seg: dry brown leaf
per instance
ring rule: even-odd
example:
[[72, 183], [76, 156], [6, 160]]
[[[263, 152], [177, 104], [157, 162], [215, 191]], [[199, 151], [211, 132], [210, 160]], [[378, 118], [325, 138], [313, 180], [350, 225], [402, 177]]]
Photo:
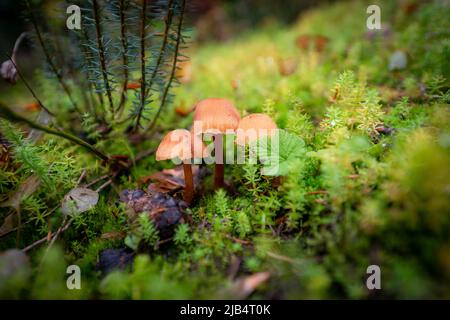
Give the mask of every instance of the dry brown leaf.
[[28, 177], [6, 201], [0, 204], [0, 207], [13, 207], [18, 211], [20, 208], [20, 204], [21, 200], [29, 196], [36, 191], [40, 184], [40, 179], [36, 175], [32, 175]]
[[[139, 183], [144, 184], [148, 183], [150, 181], [155, 181], [149, 184], [148, 189], [149, 193], [160, 192], [166, 193], [171, 192], [183, 189], [185, 187], [183, 166], [179, 166], [173, 169], [165, 169], [161, 171], [152, 174], [148, 176], [142, 177], [139, 179]], [[201, 180], [206, 173], [205, 169], [200, 169], [199, 166], [192, 166], [192, 170], [194, 181], [194, 186], [196, 187], [200, 184]]]
[[2, 226], [1, 224], [0, 229], [0, 237], [1, 237], [9, 233], [14, 230], [15, 227], [16, 229], [17, 223], [16, 219], [17, 213], [15, 212], [10, 214], [4, 219]]

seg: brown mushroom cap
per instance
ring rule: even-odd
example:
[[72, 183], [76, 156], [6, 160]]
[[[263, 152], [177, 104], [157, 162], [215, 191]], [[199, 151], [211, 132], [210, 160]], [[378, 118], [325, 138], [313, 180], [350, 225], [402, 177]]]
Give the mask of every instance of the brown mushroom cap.
[[[238, 125], [237, 131], [236, 142], [237, 144], [242, 145], [252, 142], [263, 136], [267, 134], [271, 136], [277, 130], [277, 126], [270, 116], [260, 113], [254, 113], [256, 114], [251, 114], [241, 119]], [[255, 134], [251, 134], [252, 129]]]
[[240, 120], [240, 115], [232, 103], [232, 102], [226, 99], [218, 98], [208, 98], [210, 99], [205, 99], [199, 102], [196, 106], [193, 121], [201, 121], [201, 133], [226, 133], [227, 130], [235, 130], [237, 127]]
[[156, 160], [158, 161], [171, 159], [178, 158], [183, 161], [194, 158], [203, 158], [206, 148], [204, 144], [200, 138], [192, 135], [188, 130], [182, 129], [178, 129], [169, 132], [163, 139], [160, 144], [156, 152]]

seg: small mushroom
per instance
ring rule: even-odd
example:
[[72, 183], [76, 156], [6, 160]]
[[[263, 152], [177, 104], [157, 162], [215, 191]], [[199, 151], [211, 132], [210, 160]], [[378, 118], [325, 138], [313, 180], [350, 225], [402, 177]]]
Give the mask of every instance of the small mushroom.
[[192, 171], [191, 159], [196, 158], [203, 158], [205, 146], [199, 137], [193, 136], [188, 130], [182, 129], [178, 129], [169, 132], [162, 140], [156, 152], [156, 159], [157, 161], [173, 159], [180, 159], [183, 163], [184, 176], [185, 182], [184, 199], [187, 203], [191, 203], [194, 195], [194, 187]]
[[254, 113], [256, 114], [251, 114], [241, 119], [238, 125], [236, 140], [236, 144], [243, 146], [247, 144], [255, 141], [259, 138], [265, 135], [271, 136], [277, 130], [277, 126], [270, 116], [260, 113]]
[[200, 124], [201, 132], [196, 132], [196, 134], [203, 134], [208, 133], [213, 134], [214, 138], [215, 156], [215, 166], [214, 185], [216, 189], [224, 186], [224, 172], [223, 149], [223, 134], [235, 131], [240, 120], [240, 115], [232, 103], [232, 102], [226, 99], [218, 98], [209, 98], [199, 102], [196, 106], [193, 120], [201, 123]]

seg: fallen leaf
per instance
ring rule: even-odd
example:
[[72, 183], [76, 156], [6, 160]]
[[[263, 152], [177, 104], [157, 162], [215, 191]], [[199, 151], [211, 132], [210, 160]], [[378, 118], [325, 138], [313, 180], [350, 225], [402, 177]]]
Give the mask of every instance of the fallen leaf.
[[29, 103], [24, 106], [24, 109], [28, 111], [36, 111], [40, 109], [40, 107], [39, 103], [35, 102], [31, 102], [33, 103]]
[[175, 108], [175, 112], [179, 115], [183, 117], [185, 117], [187, 116], [194, 111], [195, 107], [195, 106], [192, 107], [188, 109], [186, 109], [182, 106], [180, 106]]
[[97, 204], [99, 197], [98, 192], [92, 190], [87, 188], [79, 187], [71, 190], [64, 198], [62, 202], [61, 208], [63, 213], [67, 215], [75, 215], [86, 211], [92, 208]]
[[128, 89], [126, 90], [133, 90], [138, 89], [142, 86], [141, 85], [140, 83], [135, 83], [131, 82], [129, 83], [128, 83], [126, 88]]
[[[151, 181], [156, 181], [148, 185], [148, 190], [150, 193], [155, 192], [159, 192], [166, 193], [175, 192], [184, 188], [185, 186], [184, 175], [184, 171], [182, 166], [178, 166], [173, 169], [165, 169], [163, 170], [144, 177], [141, 177], [138, 182], [141, 184], [145, 184]], [[192, 167], [192, 171], [194, 182], [194, 188], [197, 188], [200, 184], [203, 178], [207, 173], [207, 168], [200, 168], [199, 166], [193, 165]]]
[[40, 184], [40, 179], [36, 175], [32, 175], [28, 177], [6, 201], [0, 204], [0, 207], [12, 207], [19, 211], [20, 207], [20, 202], [25, 198], [29, 196], [36, 191]]
[[248, 276], [242, 277], [236, 280], [233, 284], [231, 291], [234, 298], [239, 299], [245, 299], [256, 290], [259, 286], [267, 281], [270, 277], [270, 273], [266, 271], [267, 272], [259, 272]]
[[0, 229], [0, 237], [1, 237], [9, 233], [15, 229], [17, 225], [16, 216], [17, 218], [17, 213], [15, 212], [10, 214], [4, 219], [2, 226], [1, 224]]

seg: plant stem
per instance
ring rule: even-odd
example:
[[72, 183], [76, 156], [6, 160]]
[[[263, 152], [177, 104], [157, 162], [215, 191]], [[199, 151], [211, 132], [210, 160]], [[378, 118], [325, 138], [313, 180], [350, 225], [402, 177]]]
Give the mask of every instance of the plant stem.
[[119, 3], [120, 19], [121, 33], [122, 55], [122, 59], [124, 75], [123, 85], [122, 89], [120, 102], [118, 108], [119, 113], [124, 105], [126, 99], [127, 93], [127, 88], [129, 76], [128, 67], [128, 49], [127, 32], [125, 20], [125, 0], [120, 0]]
[[224, 167], [223, 146], [223, 134], [219, 133], [218, 134], [214, 134], [214, 142], [215, 162], [215, 166], [214, 185], [215, 189], [222, 188], [224, 185]]
[[133, 132], [137, 131], [139, 127], [140, 121], [145, 104], [146, 92], [146, 82], [145, 59], [145, 42], [146, 34], [145, 30], [146, 24], [146, 0], [142, 0], [141, 20], [140, 39], [140, 55], [141, 73], [140, 104], [137, 116], [136, 121], [133, 128]]
[[77, 137], [66, 132], [50, 128], [46, 126], [41, 125], [30, 120], [14, 112], [5, 106], [0, 103], [0, 115], [11, 121], [19, 123], [23, 123], [35, 129], [64, 138], [81, 146], [85, 148], [98, 157], [103, 160], [107, 162], [110, 160], [109, 157], [90, 144], [83, 140]]
[[165, 21], [165, 27], [163, 39], [158, 55], [157, 61], [156, 64], [149, 81], [149, 86], [148, 90], [151, 90], [152, 85], [155, 78], [157, 74], [159, 68], [163, 60], [163, 57], [167, 46], [168, 40], [168, 36], [170, 31], [170, 27], [172, 23], [173, 11], [172, 5], [173, 1], [174, 0], [168, 0], [167, 14], [164, 21]]
[[152, 131], [155, 126], [159, 116], [165, 105], [169, 90], [172, 82], [175, 75], [176, 68], [179, 52], [179, 47], [181, 40], [182, 35], [181, 34], [184, 15], [186, 2], [185, 0], [182, 0], [182, 5], [181, 10], [177, 32], [177, 37], [174, 56], [171, 73], [167, 84], [163, 93], [160, 105], [156, 114], [152, 122], [149, 127], [144, 132]]
[[217, 164], [216, 162], [215, 167], [214, 184], [214, 188], [217, 189], [222, 188], [224, 185], [224, 164]]
[[40, 31], [35, 17], [32, 11], [30, 4], [28, 0], [25, 1], [30, 14], [30, 19], [36, 32], [39, 42], [45, 56], [46, 60], [52, 71], [55, 75], [57, 79], [64, 91], [68, 97], [75, 110], [80, 114], [82, 113], [73, 99], [69, 88], [63, 79], [61, 74], [58, 71], [55, 65], [45, 44]]
[[36, 95], [32, 88], [31, 87], [28, 83], [18, 67], [15, 63], [12, 57], [11, 57], [7, 55], [10, 60], [14, 66], [16, 68], [17, 72], [27, 88], [29, 90], [33, 97], [38, 103], [41, 108], [51, 115], [54, 116], [54, 115], [49, 109], [45, 107], [41, 101]]
[[114, 120], [115, 113], [112, 96], [111, 89], [108, 77], [105, 54], [105, 50], [103, 44], [103, 39], [101, 27], [100, 11], [97, 0], [93, 0], [93, 10], [95, 23], [97, 42], [98, 52], [100, 63], [101, 71], [106, 92], [112, 117]]
[[184, 197], [184, 201], [188, 203], [189, 204], [192, 202], [194, 194], [194, 187], [192, 169], [192, 165], [189, 163], [183, 163], [184, 176], [185, 184]]
[[[80, 41], [80, 46], [82, 54], [83, 53], [86, 66], [87, 66], [87, 75], [88, 81], [87, 81], [89, 93], [90, 103], [91, 104], [93, 113], [97, 121], [105, 123], [103, 114], [99, 115], [97, 111], [96, 102], [94, 95], [92, 83], [89, 80], [91, 77], [89, 69], [93, 66], [89, 58], [89, 53], [87, 47], [81, 42], [84, 41], [87, 45], [89, 42], [89, 36], [87, 32], [87, 28], [82, 24], [82, 38], [78, 41]], [[101, 93], [97, 92], [96, 91], [96, 95], [103, 111], [104, 111], [104, 102]]]

